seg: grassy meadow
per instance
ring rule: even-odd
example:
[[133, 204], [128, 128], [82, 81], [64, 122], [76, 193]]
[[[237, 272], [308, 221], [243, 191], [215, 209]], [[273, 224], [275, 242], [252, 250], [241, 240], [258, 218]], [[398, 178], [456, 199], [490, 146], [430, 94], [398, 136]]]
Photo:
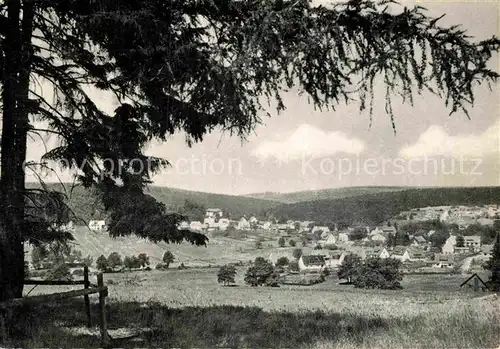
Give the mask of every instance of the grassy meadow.
[[[463, 276], [428, 275], [422, 276], [406, 276], [403, 285], [406, 289], [399, 291], [361, 290], [339, 284], [332, 278], [321, 284], [310, 286], [282, 286], [278, 288], [253, 288], [243, 284], [245, 267], [238, 268], [237, 287], [221, 287], [216, 280], [217, 269], [213, 268], [105, 274], [105, 281], [109, 284], [108, 321], [114, 347], [202, 347], [333, 348], [496, 348], [500, 343], [500, 301], [492, 297], [481, 299], [485, 294], [458, 290]], [[83, 300], [75, 299], [52, 305], [41, 305], [34, 309], [19, 309], [16, 319], [25, 324], [22, 332], [30, 334], [12, 345], [25, 347], [99, 347], [99, 328], [86, 329]], [[37, 286], [30, 294], [50, 293], [69, 288]], [[94, 323], [98, 323], [97, 307], [93, 305]], [[124, 333], [135, 333], [134, 337], [122, 338]]]

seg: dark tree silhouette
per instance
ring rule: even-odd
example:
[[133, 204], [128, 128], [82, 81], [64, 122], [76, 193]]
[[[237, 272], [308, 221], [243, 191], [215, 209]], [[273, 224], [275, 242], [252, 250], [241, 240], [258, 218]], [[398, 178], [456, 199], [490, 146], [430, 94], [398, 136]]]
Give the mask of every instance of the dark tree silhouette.
[[169, 251], [166, 251], [163, 256], [162, 260], [166, 267], [167, 268], [168, 268], [170, 264], [174, 262], [175, 258], [173, 254]]
[[339, 279], [343, 279], [347, 280], [348, 283], [351, 283], [353, 277], [362, 263], [360, 257], [352, 254], [348, 254], [344, 259], [337, 272], [337, 275]]
[[235, 277], [237, 273], [236, 270], [235, 266], [229, 265], [223, 265], [219, 270], [217, 275], [217, 279], [218, 283], [223, 283], [224, 287], [232, 283], [235, 283]]
[[488, 282], [488, 287], [493, 291], [500, 291], [500, 232], [496, 235], [495, 243], [493, 249], [491, 258], [485, 263], [484, 268], [491, 272], [491, 276]]

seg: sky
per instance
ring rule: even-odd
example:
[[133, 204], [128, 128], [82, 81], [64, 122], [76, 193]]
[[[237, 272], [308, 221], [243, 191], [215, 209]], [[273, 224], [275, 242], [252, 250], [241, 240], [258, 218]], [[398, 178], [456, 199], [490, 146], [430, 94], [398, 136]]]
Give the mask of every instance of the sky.
[[[368, 111], [359, 112], [359, 104], [339, 104], [334, 111], [318, 111], [294, 90], [284, 94], [284, 102], [287, 109], [278, 114], [271, 108], [272, 118], [263, 116], [263, 124], [258, 126], [246, 141], [215, 131], [198, 144], [188, 148], [183, 134], [178, 134], [163, 143], [152, 142], [145, 153], [169, 160], [173, 166], [152, 178], [155, 185], [192, 190], [236, 195], [265, 192], [287, 192], [356, 186], [488, 186], [500, 185], [500, 131], [499, 92], [497, 83], [490, 91], [486, 85], [476, 87], [476, 104], [469, 109], [470, 121], [463, 112], [450, 115], [444, 101], [428, 93], [415, 97], [414, 105], [402, 104], [398, 98], [393, 99], [393, 111], [395, 116], [396, 134], [384, 109], [383, 86], [376, 86], [376, 97], [371, 128]], [[496, 2], [416, 2], [402, 1], [406, 6], [421, 5], [428, 9], [431, 16], [447, 15], [441, 21], [442, 25], [461, 24], [468, 33], [479, 40], [499, 34], [500, 3]], [[28, 145], [28, 160], [39, 160], [43, 153], [57, 144], [57, 139], [49, 138], [43, 140], [31, 139]], [[110, 112], [117, 106], [107, 94], [91, 90], [89, 92], [99, 106]], [[71, 174], [56, 167], [55, 172], [45, 173], [44, 181], [71, 181]], [[36, 180], [31, 172], [27, 170], [27, 181]], [[498, 67], [498, 58], [492, 59], [492, 67]], [[51, 92], [43, 90], [45, 96]]]

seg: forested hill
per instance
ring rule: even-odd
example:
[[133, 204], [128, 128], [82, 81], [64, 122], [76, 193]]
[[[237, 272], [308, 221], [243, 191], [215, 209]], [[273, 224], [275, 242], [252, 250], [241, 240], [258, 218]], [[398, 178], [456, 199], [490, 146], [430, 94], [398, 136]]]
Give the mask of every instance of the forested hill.
[[432, 188], [412, 189], [390, 192], [386, 192], [334, 199], [309, 201], [290, 204], [282, 204], [270, 210], [276, 217], [283, 217], [287, 219], [302, 220], [312, 220], [322, 222], [330, 222], [341, 221], [351, 224], [357, 222], [361, 222], [369, 224], [377, 224], [386, 221], [400, 212], [413, 208], [430, 206], [451, 205], [479, 205], [493, 203], [500, 204], [500, 187], [477, 187], [473, 188]]
[[280, 193], [268, 192], [251, 194], [245, 195], [248, 197], [278, 201], [282, 203], [294, 203], [317, 200], [327, 200], [358, 196], [363, 196], [371, 194], [376, 194], [384, 192], [392, 192], [410, 189], [410, 187], [406, 187], [372, 186], [367, 187], [353, 187], [333, 188], [314, 190], [309, 190], [286, 193]]
[[[183, 206], [186, 200], [193, 202], [206, 208], [219, 208], [223, 210], [225, 215], [229, 214], [231, 218], [238, 219], [244, 215], [258, 214], [260, 212], [268, 210], [280, 204], [279, 202], [268, 200], [238, 196], [227, 195], [193, 191], [163, 187], [151, 186], [147, 192], [161, 202], [167, 205], [170, 210], [175, 210]], [[64, 192], [68, 197], [68, 203], [78, 217], [87, 221], [93, 218], [98, 219], [102, 217], [102, 206], [98, 201], [96, 195], [91, 191], [79, 186], [75, 186], [72, 190], [72, 184], [47, 184], [49, 189]], [[36, 183], [26, 183], [27, 188], [40, 188], [40, 185]]]

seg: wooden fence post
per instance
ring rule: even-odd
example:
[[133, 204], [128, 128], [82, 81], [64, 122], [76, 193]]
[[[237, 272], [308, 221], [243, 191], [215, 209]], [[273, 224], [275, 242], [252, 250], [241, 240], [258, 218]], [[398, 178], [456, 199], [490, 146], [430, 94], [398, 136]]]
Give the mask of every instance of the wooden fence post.
[[[85, 296], [84, 294], [85, 309], [87, 317], [87, 325], [88, 327], [92, 327], [90, 304], [89, 296], [87, 293]], [[89, 276], [89, 271], [88, 266], [84, 266], [84, 288], [87, 289], [90, 287]]]
[[98, 286], [99, 292], [99, 297], [100, 319], [100, 325], [102, 344], [105, 347], [109, 345], [109, 337], [107, 331], [107, 323], [106, 308], [105, 299], [107, 295], [107, 291], [104, 287], [103, 276], [102, 272], [97, 275]]

